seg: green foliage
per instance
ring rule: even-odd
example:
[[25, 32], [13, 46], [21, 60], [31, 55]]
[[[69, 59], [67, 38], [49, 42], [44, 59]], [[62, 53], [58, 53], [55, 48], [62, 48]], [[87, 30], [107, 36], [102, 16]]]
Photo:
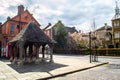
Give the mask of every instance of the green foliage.
[[83, 48], [87, 47], [87, 41], [83, 40], [77, 40], [76, 42], [78, 46], [78, 47]]
[[108, 48], [114, 48], [114, 45], [108, 45]]
[[54, 28], [55, 34], [54, 33], [55, 37], [54, 35], [55, 39], [60, 46], [63, 47], [67, 44], [67, 31], [65, 27], [61, 22], [62, 21], [58, 21], [58, 23], [56, 24]]
[[91, 50], [89, 47], [87, 48], [86, 49], [86, 54], [90, 54]]
[[98, 49], [99, 50], [103, 48], [103, 46], [99, 46]]

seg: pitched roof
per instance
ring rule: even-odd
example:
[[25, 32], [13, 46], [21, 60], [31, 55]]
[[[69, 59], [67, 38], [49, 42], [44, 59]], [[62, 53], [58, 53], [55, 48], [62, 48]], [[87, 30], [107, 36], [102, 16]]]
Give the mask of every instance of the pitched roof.
[[10, 42], [16, 42], [21, 40], [25, 42], [25, 41], [34, 42], [47, 43], [52, 43], [52, 40], [39, 28], [32, 20], [25, 28], [20, 31], [20, 33], [15, 36]]
[[61, 26], [65, 26], [64, 25], [60, 19], [53, 27]]
[[44, 28], [42, 29], [45, 30], [51, 29], [59, 26], [64, 26], [65, 27], [63, 23], [59, 20], [57, 23], [52, 26], [51, 23], [47, 23], [49, 24]]
[[53, 26], [52, 27], [51, 23], [47, 23], [49, 24], [44, 28], [43, 29], [43, 30], [47, 30], [52, 28]]
[[106, 26], [107, 26], [107, 30], [112, 30], [112, 27], [108, 25], [107, 25], [105, 26], [104, 26], [96, 30], [97, 31], [106, 30]]
[[[2, 24], [4, 25], [5, 24], [9, 21], [18, 21], [20, 20], [15, 20], [15, 18], [16, 18], [23, 14], [27, 12], [35, 21], [39, 26], [41, 26], [35, 18], [33, 17], [32, 16], [28, 10], [26, 10], [22, 13], [17, 15], [12, 18], [11, 18]], [[22, 21], [21, 20], [21, 22], [22, 22]]]
[[66, 27], [67, 31], [72, 33], [77, 32], [79, 32], [74, 28], [76, 27]]

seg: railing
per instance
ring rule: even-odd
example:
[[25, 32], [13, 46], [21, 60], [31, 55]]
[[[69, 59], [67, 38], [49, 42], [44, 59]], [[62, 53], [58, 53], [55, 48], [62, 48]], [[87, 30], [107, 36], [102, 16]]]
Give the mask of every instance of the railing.
[[102, 49], [97, 49], [98, 55], [102, 56], [106, 55], [104, 56], [120, 56], [120, 48], [106, 48]]
[[[120, 56], [120, 48], [104, 48], [102, 49], [92, 49], [92, 52], [93, 54], [96, 53], [96, 55], [101, 56]], [[87, 49], [80, 49], [78, 50], [53, 50], [55, 54], [70, 54], [79, 55], [83, 55], [88, 54], [86, 50]]]
[[83, 50], [54, 50], [52, 51], [56, 54], [70, 54], [81, 55], [85, 55], [86, 51], [85, 49]]

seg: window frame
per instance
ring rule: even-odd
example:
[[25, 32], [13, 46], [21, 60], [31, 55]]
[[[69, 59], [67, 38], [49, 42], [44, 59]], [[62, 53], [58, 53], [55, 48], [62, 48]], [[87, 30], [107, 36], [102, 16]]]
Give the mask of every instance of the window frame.
[[13, 24], [11, 24], [10, 29], [10, 35], [13, 36], [15, 35], [14, 30], [15, 32], [15, 25]]

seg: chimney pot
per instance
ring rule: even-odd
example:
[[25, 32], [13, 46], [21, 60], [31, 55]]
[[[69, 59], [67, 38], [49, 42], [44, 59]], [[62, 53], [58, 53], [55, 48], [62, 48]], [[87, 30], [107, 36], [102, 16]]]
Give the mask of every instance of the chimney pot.
[[106, 31], [108, 27], [107, 24], [108, 23], [105, 23], [105, 27]]
[[18, 8], [18, 15], [24, 12], [24, 6], [23, 5], [19, 5]]
[[105, 26], [107, 26], [107, 23], [105, 23]]
[[10, 17], [8, 15], [7, 20], [10, 20]]

